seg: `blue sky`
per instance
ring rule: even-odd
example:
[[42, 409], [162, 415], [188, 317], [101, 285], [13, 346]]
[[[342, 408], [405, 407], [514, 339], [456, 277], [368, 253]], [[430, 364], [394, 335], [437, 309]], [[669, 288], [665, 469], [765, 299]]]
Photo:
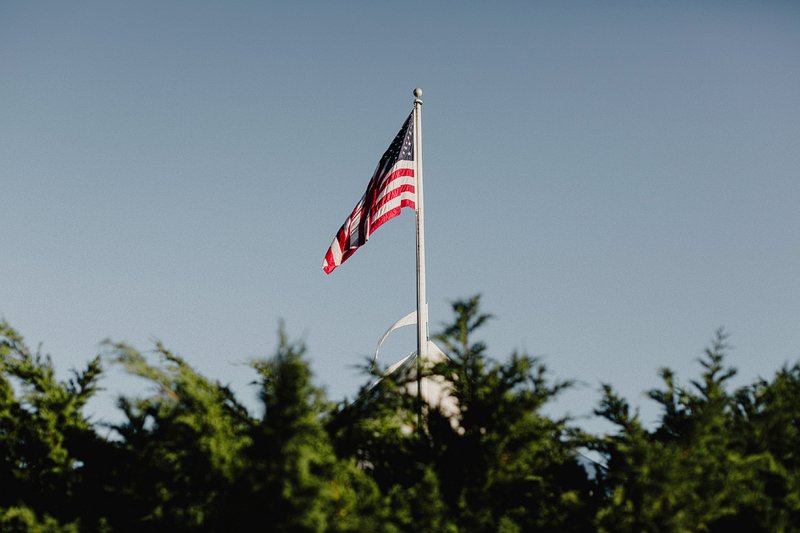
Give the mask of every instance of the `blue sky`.
[[[409, 211], [384, 226], [343, 266], [327, 277], [320, 269], [324, 251], [362, 193], [376, 162], [411, 109], [413, 87], [423, 87], [428, 289], [432, 330], [450, 318], [448, 301], [478, 293], [496, 319], [482, 332], [493, 356], [502, 359], [515, 349], [541, 356], [558, 378], [576, 378], [582, 384], [551, 407], [553, 413], [572, 413], [591, 429], [600, 382], [610, 382], [652, 419], [657, 413], [642, 393], [658, 384], [657, 368], [670, 365], [684, 384], [700, 372], [695, 361], [720, 325], [732, 334], [729, 362], [740, 369], [739, 384], [771, 373], [800, 356], [800, 7], [795, 2], [451, 2], [433, 3], [315, 2], [278, 4], [250, 2], [11, 2], [0, 4], [0, 315], [53, 357], [60, 372], [86, 364], [106, 337], [148, 350], [157, 337], [206, 375], [230, 384], [252, 403], [248, 358], [272, 353], [280, 319], [292, 336], [306, 340], [317, 381], [335, 401], [354, 394], [364, 379], [355, 369], [389, 325], [415, 307], [413, 214]], [[399, 333], [385, 347], [386, 363], [414, 349], [413, 331]], [[113, 370], [104, 380], [107, 397], [138, 388]], [[90, 406], [100, 419], [115, 416], [105, 399]]]

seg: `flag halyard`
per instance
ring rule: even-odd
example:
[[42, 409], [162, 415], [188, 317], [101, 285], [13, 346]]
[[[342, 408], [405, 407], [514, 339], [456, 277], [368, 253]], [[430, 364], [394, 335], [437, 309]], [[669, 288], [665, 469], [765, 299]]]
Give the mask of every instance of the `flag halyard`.
[[337, 233], [323, 261], [323, 269], [327, 275], [344, 262], [361, 246], [366, 243], [373, 232], [384, 223], [398, 215], [404, 207], [416, 208], [416, 194], [414, 150], [414, 115], [412, 112], [406, 120], [389, 147], [380, 160], [364, 194], [342, 226]]

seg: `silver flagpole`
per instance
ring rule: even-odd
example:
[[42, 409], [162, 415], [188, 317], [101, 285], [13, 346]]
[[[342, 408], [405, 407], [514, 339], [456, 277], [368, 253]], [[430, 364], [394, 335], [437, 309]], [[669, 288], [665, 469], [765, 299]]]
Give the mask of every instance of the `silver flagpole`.
[[421, 119], [422, 111], [421, 88], [415, 88], [413, 93], [415, 97], [414, 106], [414, 146], [416, 206], [417, 282], [417, 324], [418, 328], [417, 349], [418, 356], [417, 365], [418, 431], [422, 432], [422, 372], [428, 357], [428, 315], [425, 278], [424, 218], [422, 147], [422, 123]]

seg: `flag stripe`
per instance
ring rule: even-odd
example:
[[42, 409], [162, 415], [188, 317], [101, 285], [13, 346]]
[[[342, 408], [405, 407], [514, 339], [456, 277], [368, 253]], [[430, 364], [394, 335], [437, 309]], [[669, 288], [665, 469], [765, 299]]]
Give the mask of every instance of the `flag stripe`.
[[376, 207], [371, 215], [373, 223], [372, 231], [374, 232], [374, 220], [383, 215], [387, 210], [398, 206], [403, 201], [410, 201], [411, 203], [410, 207], [414, 207], [415, 197], [415, 193], [413, 185], [406, 185], [397, 188], [385, 195]]
[[375, 219], [372, 226], [373, 227], [373, 231], [380, 227], [383, 223], [400, 214], [401, 207], [406, 207], [415, 208], [414, 201], [405, 199], [403, 199], [398, 205], [389, 211]]

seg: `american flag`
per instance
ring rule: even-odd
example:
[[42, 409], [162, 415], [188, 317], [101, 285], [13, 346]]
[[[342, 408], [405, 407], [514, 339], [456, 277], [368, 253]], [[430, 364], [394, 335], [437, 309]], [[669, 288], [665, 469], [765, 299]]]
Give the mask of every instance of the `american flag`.
[[407, 119], [386, 152], [382, 156], [364, 194], [338, 232], [325, 256], [322, 269], [328, 274], [345, 261], [361, 246], [366, 243], [372, 233], [385, 222], [398, 215], [403, 207], [415, 208], [416, 197], [415, 186], [413, 126], [413, 112]]

